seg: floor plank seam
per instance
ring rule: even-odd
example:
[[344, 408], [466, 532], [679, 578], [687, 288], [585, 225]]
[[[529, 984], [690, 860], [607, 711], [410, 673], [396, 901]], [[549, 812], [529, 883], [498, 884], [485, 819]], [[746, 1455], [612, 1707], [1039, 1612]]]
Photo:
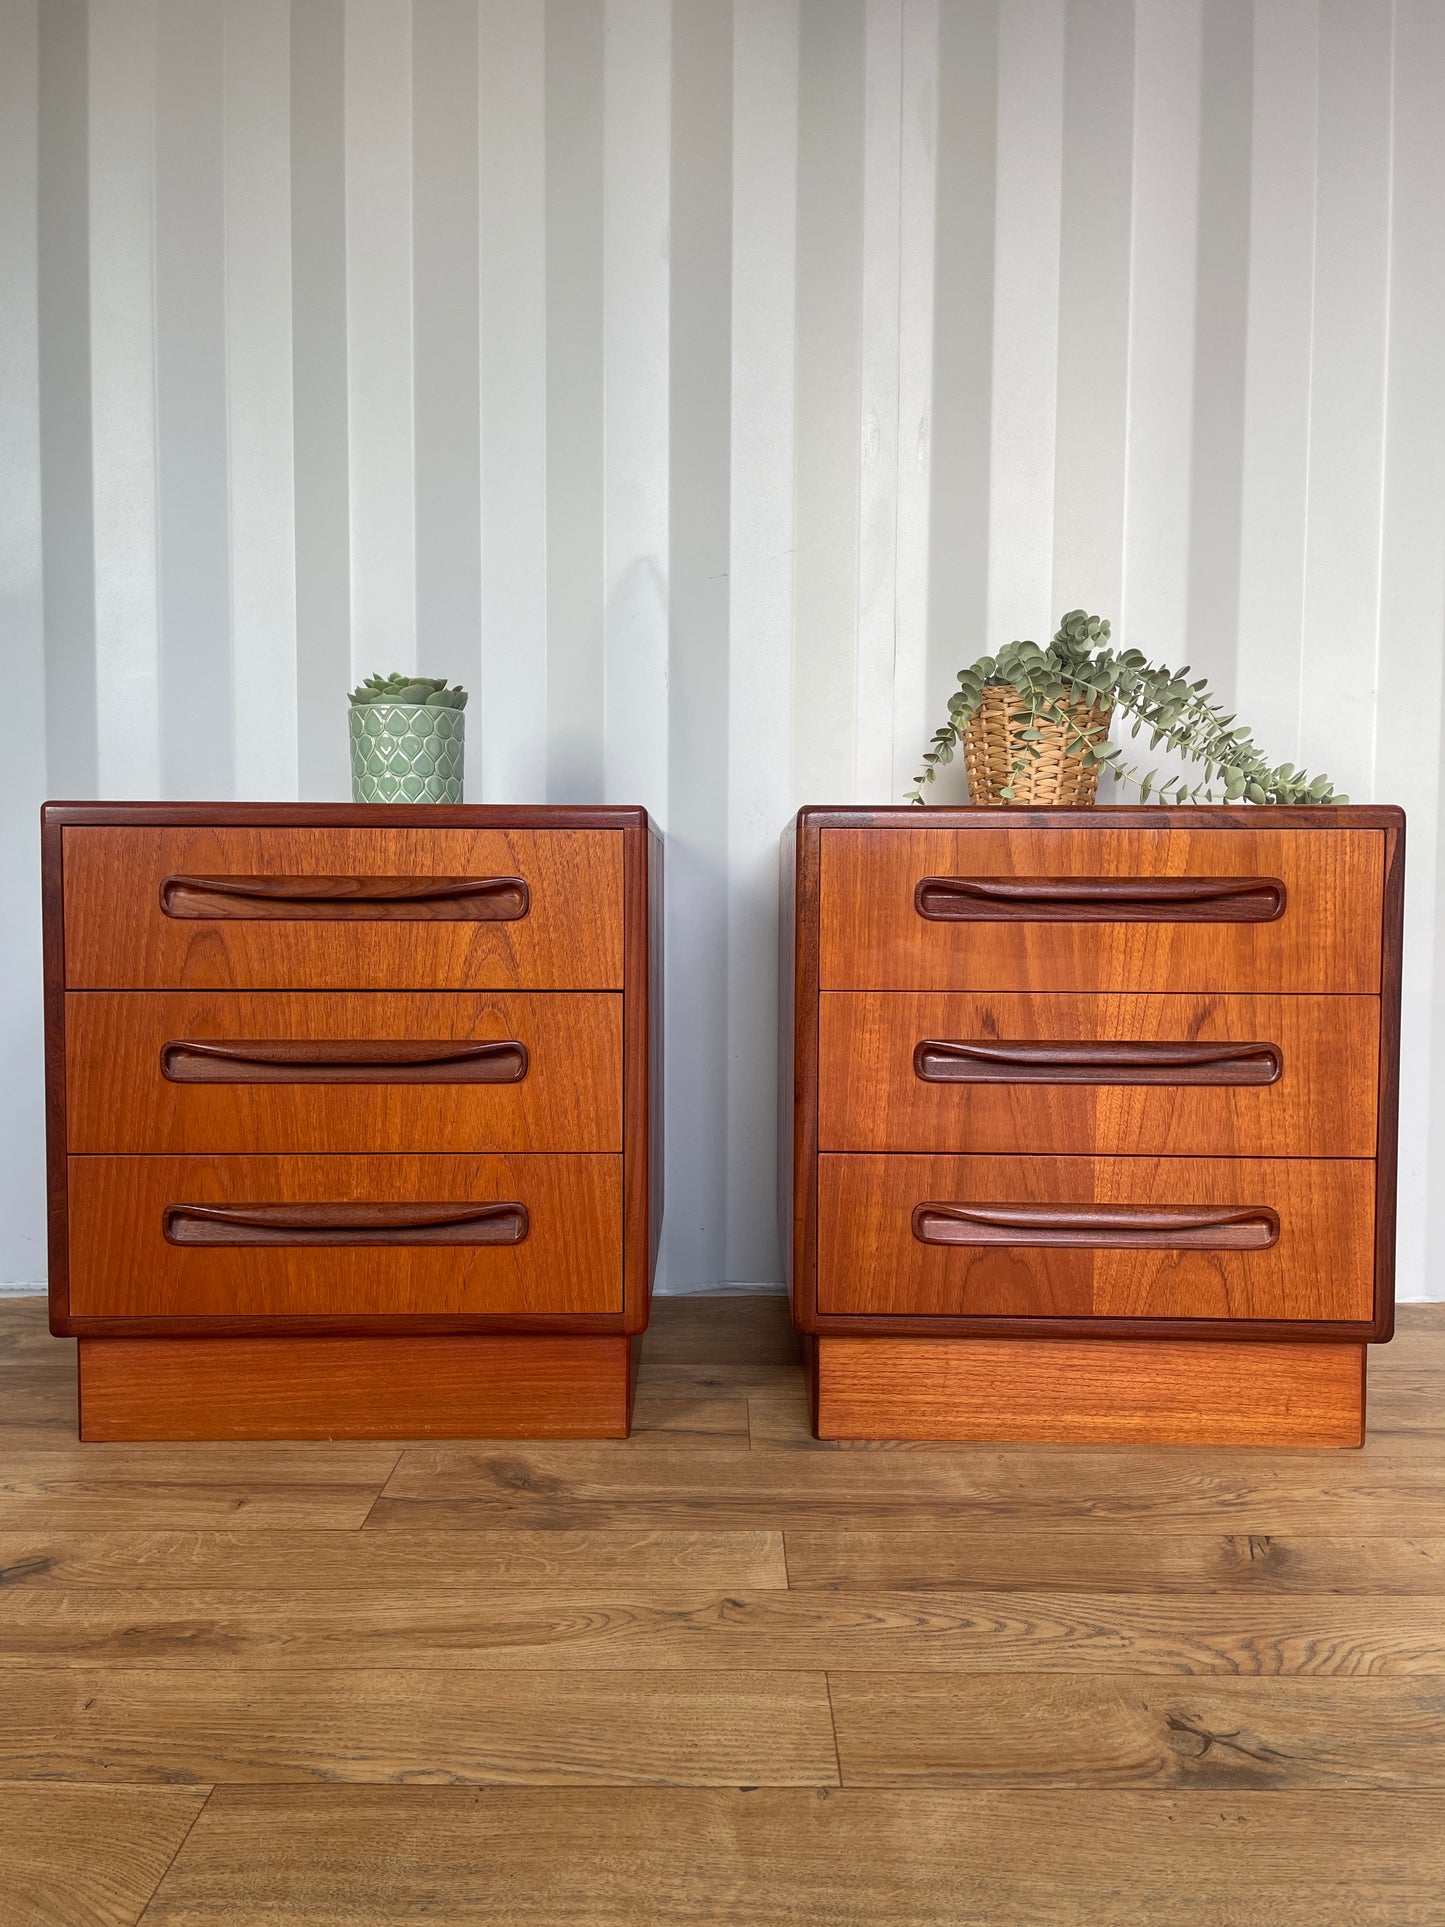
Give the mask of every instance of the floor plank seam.
[[833, 1702], [831, 1675], [826, 1671], [823, 1676], [828, 1701], [829, 1715], [837, 1775], [837, 1785], [841, 1790], [844, 1785], [840, 1747], [837, 1728], [836, 1715]]
[[135, 1917], [133, 1927], [142, 1927], [142, 1923], [202, 1816], [207, 1810], [216, 1790], [215, 1785], [206, 1789], [206, 1796], [185, 1831], [174, 1852], [170, 1857], [140, 1911]]

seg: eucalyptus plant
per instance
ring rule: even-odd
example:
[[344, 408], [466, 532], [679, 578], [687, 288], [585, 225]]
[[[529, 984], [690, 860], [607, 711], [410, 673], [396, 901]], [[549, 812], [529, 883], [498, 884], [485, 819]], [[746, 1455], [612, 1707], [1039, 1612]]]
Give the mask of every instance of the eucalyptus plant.
[[[1066, 749], [1079, 752], [1084, 765], [1110, 769], [1119, 781], [1137, 787], [1141, 802], [1153, 795], [1161, 802], [1245, 801], [1257, 804], [1344, 804], [1326, 775], [1313, 776], [1289, 763], [1271, 766], [1253, 742], [1252, 734], [1211, 695], [1206, 677], [1189, 682], [1189, 666], [1177, 671], [1149, 661], [1138, 649], [1114, 650], [1109, 621], [1076, 609], [1065, 615], [1049, 645], [1017, 640], [958, 673], [959, 690], [948, 699], [948, 721], [934, 733], [908, 801], [922, 805], [924, 785], [934, 781], [938, 766], [952, 762], [964, 727], [978, 711], [986, 686], [1010, 686], [1018, 692], [1019, 755], [1001, 796], [1012, 801], [1014, 783], [1040, 755], [1040, 724], [1061, 725], [1067, 733]], [[1116, 711], [1131, 722], [1131, 738], [1148, 730], [1150, 751], [1164, 746], [1202, 767], [1202, 781], [1141, 771], [1107, 735], [1107, 723], [1082, 719], [1071, 705]]]
[[465, 707], [468, 693], [459, 685], [448, 687], [445, 680], [416, 677], [393, 671], [388, 677], [370, 676], [350, 694], [350, 705], [405, 704], [459, 710]]

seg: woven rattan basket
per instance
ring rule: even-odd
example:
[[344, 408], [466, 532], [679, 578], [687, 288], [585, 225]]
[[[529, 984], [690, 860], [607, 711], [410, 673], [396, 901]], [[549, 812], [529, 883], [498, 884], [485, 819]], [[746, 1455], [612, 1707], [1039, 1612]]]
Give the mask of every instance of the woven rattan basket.
[[[1069, 807], [1094, 804], [1099, 780], [1099, 765], [1085, 765], [1076, 735], [1059, 723], [1038, 722], [1039, 741], [1031, 746], [1040, 753], [1012, 778], [1012, 797], [1001, 796], [1025, 747], [1020, 738], [1029, 723], [1013, 720], [1020, 707], [1020, 695], [1011, 685], [985, 685], [977, 713], [962, 727], [964, 757], [970, 800], [979, 805], [1013, 804]], [[1107, 734], [1111, 710], [1079, 703], [1066, 706], [1079, 728], [1086, 731], [1090, 741], [1101, 742]]]

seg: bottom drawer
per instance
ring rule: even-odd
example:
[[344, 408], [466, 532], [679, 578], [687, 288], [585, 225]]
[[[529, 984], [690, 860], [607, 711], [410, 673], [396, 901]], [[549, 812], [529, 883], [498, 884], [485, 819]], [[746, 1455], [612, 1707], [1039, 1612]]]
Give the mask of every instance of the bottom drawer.
[[1372, 1311], [1375, 1167], [1371, 1160], [965, 1157], [837, 1154], [818, 1159], [818, 1309], [821, 1314], [1220, 1319], [1369, 1320]]
[[70, 1311], [73, 1317], [473, 1314], [608, 1314], [622, 1311], [622, 1159], [616, 1155], [565, 1156], [76, 1156], [69, 1161]]

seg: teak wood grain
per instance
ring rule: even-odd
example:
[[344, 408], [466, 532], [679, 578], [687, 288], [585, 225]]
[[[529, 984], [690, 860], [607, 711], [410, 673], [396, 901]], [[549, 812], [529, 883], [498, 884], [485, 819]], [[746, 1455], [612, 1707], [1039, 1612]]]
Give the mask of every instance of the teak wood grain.
[[[1099, 1315], [1117, 1319], [1368, 1320], [1372, 1303], [1374, 1171], [1367, 1160], [1123, 1158], [825, 1154], [818, 1159], [819, 1311], [861, 1315], [1061, 1317]], [[1092, 1206], [1262, 1208], [1278, 1217], [1278, 1241], [1259, 1249], [1190, 1248], [1181, 1232], [1139, 1249], [1107, 1248], [1108, 1230], [1086, 1228]], [[1032, 1245], [1021, 1231], [1016, 1242], [928, 1243], [914, 1233], [915, 1214], [921, 1206], [957, 1203], [1075, 1208], [1083, 1229], [1078, 1246]]]
[[[919, 1151], [1036, 1154], [1055, 1153], [1371, 1158], [1375, 1152], [1380, 1013], [1377, 999], [1365, 997], [1042, 993], [923, 993], [825, 992], [818, 1004], [818, 1136], [822, 1151]], [[1204, 1061], [1153, 1070], [1109, 1049], [1115, 1045], [1260, 1048], [1269, 1082], [1238, 1081], [1254, 1066]], [[1003, 1061], [940, 1068], [975, 1072], [966, 1082], [922, 1075], [917, 1055], [928, 1041], [971, 1045]], [[1028, 1043], [1095, 1047], [1082, 1068], [1029, 1065]]]
[[[1079, 810], [990, 809], [804, 808], [783, 838], [781, 873], [783, 1128], [780, 1136], [787, 1275], [796, 1325], [803, 1334], [980, 1335], [1190, 1337], [1217, 1339], [1384, 1341], [1392, 1334], [1404, 817], [1397, 808], [1104, 807]], [[838, 893], [824, 901], [825, 846], [835, 884], [841, 867], [859, 882], [861, 838], [880, 860], [889, 847], [907, 849], [925, 835], [933, 861], [944, 838], [968, 874], [967, 854], [1020, 840], [1035, 871], [1042, 851], [1098, 847], [1178, 850], [1207, 831], [1209, 846], [1245, 851], [1260, 834], [1287, 839], [1304, 869], [1317, 877], [1338, 869], [1343, 837], [1356, 854], [1372, 836], [1380, 838], [1380, 889], [1367, 889], [1363, 912], [1377, 918], [1378, 969], [1365, 988], [1378, 991], [1377, 1072], [1374, 1100], [1372, 1299], [1366, 1317], [1146, 1317], [1114, 1318], [1101, 1313], [1039, 1317], [829, 1311], [820, 1302], [819, 1116], [821, 1020], [838, 993], [875, 991], [884, 1006], [925, 990], [987, 1004], [992, 996], [1096, 995], [1108, 987], [1109, 971], [1030, 973], [1018, 954], [973, 976], [980, 935], [1036, 932], [1054, 963], [1075, 953], [1097, 962], [1104, 923], [943, 921], [919, 917], [914, 897], [920, 877], [893, 876], [897, 894], [860, 907], [870, 929], [879, 918], [911, 939], [916, 925], [938, 970], [919, 981], [907, 946], [867, 984], [851, 966], [833, 991], [821, 971], [825, 931], [837, 923]], [[1172, 941], [1169, 930], [1231, 930], [1230, 945], [1279, 927], [1279, 923], [1175, 924], [1140, 922], [1114, 926], [1124, 948]], [[1304, 982], [1268, 985], [1224, 969], [1195, 988], [1203, 999], [1290, 990], [1289, 1001], [1319, 988]], [[978, 1083], [971, 1086], [966, 1116], [998, 1117], [1001, 1093]], [[1184, 994], [1184, 984], [1140, 983], [1137, 975], [1118, 988], [1139, 995]], [[1014, 1085], [1007, 1101], [1038, 1106], [1040, 1086]], [[1004, 888], [1030, 871], [1022, 861], [998, 871]], [[1054, 1089], [1045, 1101], [1060, 1098], [1077, 1112], [1078, 1095]], [[1047, 867], [1056, 875], [1081, 866], [1061, 857]], [[1317, 935], [1326, 952], [1337, 934], [1334, 926]], [[961, 1121], [956, 1149], [974, 1148]], [[1233, 875], [1245, 868], [1237, 859], [1214, 874]], [[847, 941], [857, 961], [856, 928], [849, 921]], [[1154, 1108], [1157, 1093], [1145, 1090], [1140, 1099]], [[1364, 1142], [1367, 1117], [1352, 1127]], [[957, 954], [936, 951], [957, 939]], [[1320, 838], [1327, 855], [1309, 854]], [[1114, 1091], [1102, 1108], [1113, 1116]], [[1123, 1092], [1123, 1106], [1142, 1094]]]
[[1114, 1341], [821, 1338], [817, 1346], [817, 1428], [820, 1438], [953, 1440], [1215, 1445], [1360, 1446], [1364, 1436], [1364, 1346]]
[[[69, 992], [66, 1005], [68, 1132], [72, 1153], [621, 1151], [623, 1147], [623, 999], [613, 994], [246, 992]], [[498, 1082], [461, 1081], [466, 1065], [445, 1062], [445, 1046], [505, 1042], [520, 1045], [523, 1076]], [[215, 1081], [176, 1081], [162, 1060], [169, 1047], [192, 1042], [227, 1050], [217, 1061], [195, 1060]], [[294, 1046], [293, 1062], [257, 1066], [247, 1060], [246, 1044]], [[441, 1062], [386, 1063], [385, 1047], [398, 1042], [435, 1051]], [[352, 1067], [325, 1064], [324, 1049], [351, 1044]], [[378, 1046], [365, 1082], [355, 1065], [368, 1060], [367, 1043]]]
[[[228, 827], [68, 827], [63, 830], [66, 984], [70, 988], [482, 989], [620, 989], [623, 985], [623, 836], [611, 830], [304, 828], [282, 811], [279, 820], [263, 830]], [[341, 921], [258, 915], [177, 916], [164, 913], [161, 896], [167, 879], [177, 876], [316, 878], [318, 883], [370, 878], [519, 878], [528, 886], [526, 914], [500, 921], [461, 919], [445, 914], [400, 921], [378, 916]]]
[[[85, 1156], [70, 1159], [71, 1319], [343, 1316], [617, 1314], [622, 1310], [622, 1170], [618, 1157], [583, 1154], [548, 1156]], [[526, 1211], [527, 1231], [521, 1241], [479, 1247], [409, 1242], [402, 1231], [388, 1244], [177, 1244], [166, 1239], [166, 1214], [177, 1206], [326, 1205], [340, 1220], [348, 1203], [372, 1204], [516, 1203]]]
[[85, 1440], [367, 1439], [439, 1437], [530, 1438], [623, 1438], [627, 1435], [630, 1405], [629, 1340], [624, 1336], [598, 1338], [519, 1334], [399, 1335], [382, 1337], [80, 1339], [79, 1346], [80, 1435]]
[[[1379, 993], [1385, 840], [1381, 831], [1343, 828], [1307, 832], [1272, 827], [1218, 830], [1172, 827], [1166, 818], [1156, 826], [1125, 829], [1070, 827], [1065, 835], [1021, 822], [1017, 828], [822, 829], [820, 896], [820, 982], [822, 989], [1093, 990]], [[1178, 921], [1069, 921], [1023, 916], [953, 922], [920, 915], [915, 894], [930, 877], [1172, 879], [1265, 878], [1283, 885], [1283, 912], [1269, 921], [1241, 922], [1202, 916]]]
[[[361, 995], [378, 1013], [432, 987], [461, 996], [553, 987], [621, 990], [622, 1293], [620, 1306], [600, 1312], [519, 1309], [479, 1314], [486, 1328], [638, 1334], [646, 1327], [663, 1210], [660, 1122], [662, 842], [644, 811], [634, 808], [61, 802], [42, 808], [49, 1271], [53, 1329], [94, 1335], [364, 1333], [396, 1329], [396, 1316], [321, 1309], [297, 1314], [224, 1314], [187, 1310], [112, 1318], [71, 1313], [70, 1131], [67, 1110], [67, 943], [80, 976], [97, 976], [97, 1007], [105, 988], [245, 995], [249, 989]], [[510, 876], [502, 920], [459, 918], [450, 900], [406, 904], [402, 916], [320, 917], [293, 895], [311, 877], [334, 896], [360, 877], [377, 900], [439, 877], [465, 884]], [[171, 877], [280, 880], [286, 914], [203, 917], [162, 915], [160, 856], [197, 860]], [[614, 1096], [584, 1074], [567, 1094], [553, 1082], [553, 1122], [577, 1145], [587, 1104], [607, 1105], [609, 1130], [593, 1142], [615, 1148]], [[327, 1155], [350, 1143], [336, 1089], [316, 1086], [303, 1104], [309, 1119], [337, 1130]], [[479, 1003], [559, 1017], [548, 1057], [567, 1043], [568, 1016], [555, 998], [479, 995]], [[540, 1116], [536, 1135], [483, 1132], [457, 1149], [564, 1148]], [[396, 1129], [442, 1116], [450, 1101], [418, 1092], [419, 1073], [409, 1071]], [[393, 1113], [382, 1080], [357, 1101], [358, 1149], [377, 1149], [367, 1134]], [[496, 1102], [498, 1122], [525, 1114], [524, 1079], [492, 1093], [473, 1078], [466, 1104]], [[474, 1313], [404, 1313], [409, 1329], [439, 1333], [475, 1327]], [[136, 899], [118, 925], [105, 908], [115, 890]], [[191, 1081], [186, 1094], [220, 1110], [216, 1089]], [[334, 856], [353, 862], [350, 873], [330, 877], [322, 864]], [[126, 1094], [118, 1089], [98, 1095], [105, 1116]], [[182, 909], [207, 907], [193, 889]], [[255, 1089], [238, 1103], [255, 1109]]]

